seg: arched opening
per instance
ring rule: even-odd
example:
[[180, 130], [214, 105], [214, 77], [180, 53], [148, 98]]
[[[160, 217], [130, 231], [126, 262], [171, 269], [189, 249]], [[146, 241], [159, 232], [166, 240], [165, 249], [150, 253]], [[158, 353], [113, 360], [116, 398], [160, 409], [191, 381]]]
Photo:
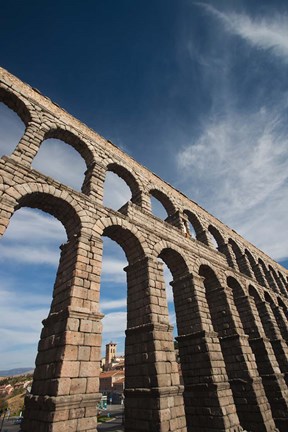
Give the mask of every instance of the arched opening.
[[[184, 284], [183, 278], [189, 274], [189, 271], [184, 259], [178, 252], [169, 248], [164, 248], [159, 255], [159, 259], [164, 263], [164, 276], [166, 291], [166, 296], [168, 304], [168, 309], [170, 321], [174, 328], [174, 339], [185, 333], [184, 326], [186, 327], [187, 323], [184, 324], [183, 309], [185, 302], [185, 295], [181, 287], [184, 287], [183, 282]], [[177, 360], [179, 364], [179, 370], [181, 374], [181, 361], [179, 356], [179, 352], [177, 347]], [[186, 286], [190, 284], [186, 279]], [[174, 346], [178, 346], [177, 342]], [[190, 282], [192, 285], [192, 280]]]
[[253, 272], [255, 278], [260, 285], [265, 286], [265, 283], [263, 275], [261, 269], [257, 264], [255, 259], [251, 253], [251, 252], [246, 249], [245, 250], [245, 255], [247, 256], [251, 269]]
[[231, 246], [240, 272], [245, 274], [250, 277], [251, 277], [251, 273], [249, 269], [249, 267], [246, 260], [246, 256], [242, 254], [242, 252], [240, 248], [236, 242], [232, 239], [230, 237], [229, 241], [228, 241]]
[[210, 234], [210, 239], [212, 244], [216, 250], [220, 250], [218, 249], [224, 244], [224, 240], [221, 234], [220, 233], [214, 226], [210, 225], [209, 224], [208, 230]]
[[[147, 388], [147, 379], [143, 357], [147, 348], [148, 340], [144, 342], [145, 336], [140, 330], [146, 321], [148, 312], [149, 296], [145, 298], [148, 269], [142, 246], [136, 236], [127, 228], [117, 225], [112, 225], [104, 229], [102, 236], [111, 240], [104, 240], [104, 258], [103, 265], [107, 267], [101, 275], [100, 297], [102, 301], [101, 307], [106, 316], [103, 320], [104, 326], [103, 341], [108, 343], [108, 352], [114, 348], [109, 342], [118, 342], [117, 351], [122, 354], [122, 348], [125, 344], [124, 352], [125, 360], [124, 378], [121, 369], [114, 374], [113, 370], [106, 370], [103, 378], [109, 381], [107, 374], [114, 375], [110, 380], [121, 377], [114, 382], [116, 387], [112, 392], [107, 390], [108, 397], [112, 398], [112, 402], [117, 400], [124, 401], [125, 423], [128, 427], [135, 422], [137, 416], [132, 407], [135, 402], [134, 388]], [[121, 268], [127, 259], [128, 264], [125, 268], [126, 275], [123, 280]], [[111, 249], [112, 243], [116, 243], [123, 249], [120, 256], [118, 247]], [[105, 247], [110, 245], [108, 255], [105, 262]], [[123, 386], [125, 390], [125, 400], [123, 396]], [[103, 387], [100, 382], [100, 389], [103, 391]], [[113, 336], [114, 330], [118, 336]], [[117, 254], [112, 252], [117, 249]], [[112, 325], [112, 333], [110, 330]]]
[[281, 272], [279, 271], [278, 270], [278, 274], [281, 281], [285, 289], [286, 293], [286, 298], [287, 296], [287, 280], [285, 280], [285, 278]]
[[268, 285], [273, 291], [277, 293], [278, 291], [278, 290], [275, 283], [264, 262], [259, 257], [258, 262], [261, 267], [266, 280]]
[[[55, 218], [58, 214], [57, 210], [53, 212], [52, 207], [48, 212], [37, 199], [30, 196], [22, 199], [18, 209], [14, 214], [4, 235], [0, 242], [1, 303], [0, 308], [1, 346], [0, 351], [1, 369], [28, 368], [33, 371], [34, 367], [42, 320], [47, 317], [52, 299], [53, 286], [60, 257], [59, 246], [67, 241], [67, 233], [71, 231], [67, 220], [61, 222]], [[59, 201], [51, 199], [50, 206], [53, 202], [57, 205]], [[65, 233], [63, 222], [68, 226]], [[53, 213], [54, 217], [46, 213]], [[47, 202], [49, 197], [45, 196]], [[43, 209], [38, 211], [37, 207]]]
[[279, 307], [283, 307], [282, 308], [286, 315], [287, 313], [287, 307], [283, 301], [280, 297], [276, 298], [278, 299], [278, 303]]
[[[257, 311], [255, 314], [255, 308], [253, 304], [250, 304], [249, 299], [246, 295], [243, 288], [237, 280], [230, 276], [227, 279], [227, 284], [232, 290], [234, 301], [240, 317], [245, 333], [249, 335], [250, 338], [256, 338], [263, 334], [263, 329], [258, 320], [257, 319], [258, 315]], [[253, 345], [252, 347], [253, 353], [255, 348]]]
[[187, 216], [189, 224], [189, 230], [192, 237], [200, 241], [204, 241], [202, 240], [203, 236], [203, 228], [199, 220], [196, 215], [192, 212], [188, 210], [184, 210], [183, 214], [184, 213]]
[[281, 292], [285, 297], [286, 295], [286, 290], [284, 286], [279, 279], [276, 272], [272, 266], [270, 264], [268, 267], [271, 275], [275, 283], [275, 285], [277, 288], [278, 292]]
[[[130, 200], [135, 204], [142, 206], [142, 192], [139, 186], [139, 184], [135, 177], [129, 170], [122, 166], [116, 163], [110, 163], [107, 167], [106, 180], [105, 178], [106, 194], [110, 201], [108, 202], [113, 202], [113, 198], [111, 201], [111, 196], [114, 192], [115, 197], [116, 205], [112, 206], [107, 204], [107, 206], [116, 210], [125, 204]], [[105, 191], [104, 194], [104, 204], [105, 202]], [[107, 181], [110, 184], [106, 185]]]
[[151, 205], [152, 213], [157, 217], [163, 220], [166, 220], [167, 218], [175, 213], [175, 209], [173, 204], [169, 198], [162, 192], [156, 189], [151, 189], [150, 192]]
[[[164, 263], [164, 278], [165, 282], [164, 286], [166, 294], [161, 302], [168, 304], [169, 321], [173, 326], [174, 350], [175, 354], [174, 358], [170, 357], [171, 367], [171, 372], [177, 376], [177, 383], [184, 385], [184, 392], [191, 382], [191, 375], [193, 375], [193, 362], [191, 356], [194, 350], [189, 339], [187, 342], [187, 336], [200, 327], [194, 325], [193, 318], [196, 322], [198, 317], [191, 316], [191, 312], [195, 310], [195, 298], [192, 299], [193, 295], [193, 281], [187, 265], [180, 253], [170, 248], [164, 248], [161, 252], [158, 257]], [[193, 408], [193, 401], [188, 398], [185, 402], [186, 419], [188, 427], [195, 422], [195, 417], [190, 412]], [[187, 343], [190, 345], [187, 350]], [[202, 421], [197, 418], [197, 422]]]
[[127, 202], [131, 200], [132, 195], [129, 187], [125, 180], [123, 179], [117, 174], [111, 171], [107, 171], [104, 186], [104, 193], [103, 204], [107, 207], [117, 211], [123, 207]]
[[102, 266], [100, 286], [100, 310], [105, 315], [102, 321], [103, 327], [102, 335], [101, 366], [99, 381], [99, 390], [102, 395], [100, 406], [104, 411], [100, 410], [104, 415], [106, 408], [111, 409], [111, 404], [119, 404], [124, 406], [125, 366], [125, 334], [127, 323], [127, 288], [126, 275], [124, 269], [127, 265], [127, 259], [123, 250], [117, 243], [106, 236], [103, 236], [103, 245]]
[[[22, 119], [13, 109], [13, 103], [10, 108], [9, 105], [4, 103], [0, 102], [0, 131], [1, 151], [0, 157], [4, 155], [10, 155], [15, 149], [22, 136], [24, 135], [25, 129], [25, 124]], [[1, 102], [1, 91], [0, 93], [0, 100]]]
[[84, 181], [84, 174], [86, 170], [85, 160], [80, 156], [78, 151], [62, 139], [54, 138], [47, 138], [42, 143], [37, 154], [32, 163], [33, 168], [63, 184], [72, 188], [80, 192]]

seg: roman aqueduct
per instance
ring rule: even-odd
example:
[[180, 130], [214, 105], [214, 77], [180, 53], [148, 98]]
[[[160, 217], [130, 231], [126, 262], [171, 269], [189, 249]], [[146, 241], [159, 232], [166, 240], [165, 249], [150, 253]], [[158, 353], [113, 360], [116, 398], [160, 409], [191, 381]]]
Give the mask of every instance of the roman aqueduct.
[[[56, 217], [66, 227], [67, 243], [63, 245], [49, 315], [44, 321], [37, 354], [32, 392], [26, 399], [25, 417], [22, 430], [26, 432], [66, 432], [95, 431], [97, 426], [96, 405], [100, 398], [99, 387], [102, 317], [99, 308], [99, 299], [102, 247], [102, 236], [108, 236], [122, 247], [127, 257], [127, 311], [125, 388], [125, 432], [264, 431], [288, 431], [288, 346], [288, 271], [189, 199], [45, 97], [4, 70], [0, 68], [0, 101], [16, 112], [25, 124], [25, 132], [12, 154], [0, 158], [0, 233], [4, 235], [10, 219], [16, 210], [23, 207], [38, 208]], [[32, 163], [42, 142], [48, 138], [58, 138], [75, 148], [85, 161], [87, 168], [81, 193], [76, 191], [31, 168]], [[103, 187], [107, 171], [112, 171], [124, 180], [131, 190], [132, 199], [116, 212], [103, 206]], [[178, 332], [178, 343], [184, 386], [180, 385], [171, 327], [169, 323], [162, 264], [159, 257], [167, 264], [173, 276], [173, 290]], [[168, 212], [164, 222], [151, 213], [151, 196], [157, 198]], [[189, 233], [189, 223], [194, 227], [196, 239]], [[217, 241], [216, 249], [211, 238]]]

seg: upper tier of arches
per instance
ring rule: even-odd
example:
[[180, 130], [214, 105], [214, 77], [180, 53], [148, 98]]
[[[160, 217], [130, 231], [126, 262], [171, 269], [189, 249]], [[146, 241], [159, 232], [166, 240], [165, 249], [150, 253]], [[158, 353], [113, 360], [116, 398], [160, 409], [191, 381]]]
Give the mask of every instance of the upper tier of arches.
[[[83, 181], [82, 192], [98, 204], [103, 203], [103, 190], [106, 173], [110, 171], [116, 174], [125, 181], [131, 192], [131, 199], [129, 205], [136, 206], [153, 217], [151, 209], [151, 196], [157, 199], [163, 206], [168, 214], [164, 222], [176, 227], [183, 236], [183, 241], [197, 241], [207, 247], [216, 249], [216, 253], [220, 253], [226, 257], [227, 263], [230, 267], [248, 277], [261, 286], [272, 291], [277, 295], [283, 295], [287, 297], [288, 278], [283, 269], [265, 255], [220, 222], [149, 171], [92, 131], [74, 119], [47, 99], [37, 94], [29, 87], [23, 86], [23, 90], [20, 94], [16, 88], [9, 87], [4, 83], [0, 83], [0, 101], [15, 112], [25, 124], [25, 131], [19, 143], [15, 143], [15, 148], [11, 155], [11, 158], [30, 167], [42, 143], [49, 138], [56, 138], [73, 147], [84, 160], [87, 168]], [[59, 115], [52, 114], [54, 109], [58, 110]], [[39, 103], [39, 98], [43, 98], [45, 103]], [[195, 232], [194, 237], [190, 229], [190, 225]]]

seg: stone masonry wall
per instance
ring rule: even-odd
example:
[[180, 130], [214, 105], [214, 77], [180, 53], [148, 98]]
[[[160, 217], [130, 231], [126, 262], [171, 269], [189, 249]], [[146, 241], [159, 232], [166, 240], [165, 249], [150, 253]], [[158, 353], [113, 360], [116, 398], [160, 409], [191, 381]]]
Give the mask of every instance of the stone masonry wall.
[[[192, 201], [38, 92], [0, 67], [0, 100], [19, 115], [27, 129], [12, 153], [0, 158], [0, 235], [4, 235], [10, 219], [16, 210], [26, 206], [40, 209], [53, 215], [61, 221], [67, 231], [67, 243], [63, 245], [49, 315], [43, 322], [31, 395], [26, 398], [22, 432], [95, 431], [97, 425], [96, 406], [101, 397], [99, 390], [102, 320], [99, 303], [102, 250], [102, 236], [108, 236], [122, 247], [127, 257], [127, 310], [125, 390], [125, 432], [163, 432], [264, 431], [288, 431], [288, 346], [288, 271]], [[43, 141], [48, 138], [58, 138], [75, 148], [85, 161], [87, 168], [80, 193], [33, 169], [31, 165]], [[117, 212], [103, 206], [103, 188], [107, 171], [113, 171], [125, 181], [131, 190], [132, 199]], [[180, 385], [172, 331], [169, 321], [162, 266], [158, 259], [162, 259], [171, 271], [178, 335], [179, 353], [184, 385]], [[151, 196], [157, 198], [168, 212], [165, 222], [151, 214]]]

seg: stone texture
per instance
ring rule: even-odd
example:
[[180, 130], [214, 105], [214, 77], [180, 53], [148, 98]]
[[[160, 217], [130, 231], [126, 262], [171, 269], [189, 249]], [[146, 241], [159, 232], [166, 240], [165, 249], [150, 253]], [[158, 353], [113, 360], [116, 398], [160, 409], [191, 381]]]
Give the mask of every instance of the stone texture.
[[[122, 247], [127, 257], [127, 302], [128, 318], [126, 335], [125, 406], [125, 432], [229, 432], [239, 432], [245, 428], [254, 432], [287, 431], [288, 333], [288, 274], [286, 270], [217, 219], [86, 126], [41, 94], [0, 68], [0, 100], [17, 113], [26, 125], [25, 133], [11, 154], [0, 158], [0, 235], [3, 235], [16, 209], [23, 207], [38, 208], [55, 216], [66, 227], [67, 241], [61, 248], [61, 255], [49, 315], [43, 322], [31, 395], [26, 398], [22, 432], [95, 431], [97, 426], [96, 405], [100, 399], [99, 382], [102, 325], [99, 301], [102, 254], [102, 236], [108, 236]], [[82, 191], [78, 192], [32, 169], [31, 165], [43, 141], [48, 138], [57, 138], [72, 146], [85, 161], [87, 169], [83, 179]], [[113, 171], [127, 183], [131, 191], [131, 200], [117, 211], [103, 207], [103, 189], [107, 171]], [[171, 271], [178, 334], [179, 354], [183, 380], [181, 384], [174, 348], [173, 330], [169, 323], [163, 268], [158, 258], [162, 259]], [[164, 221], [152, 215], [150, 195], [160, 200], [168, 213]]]

